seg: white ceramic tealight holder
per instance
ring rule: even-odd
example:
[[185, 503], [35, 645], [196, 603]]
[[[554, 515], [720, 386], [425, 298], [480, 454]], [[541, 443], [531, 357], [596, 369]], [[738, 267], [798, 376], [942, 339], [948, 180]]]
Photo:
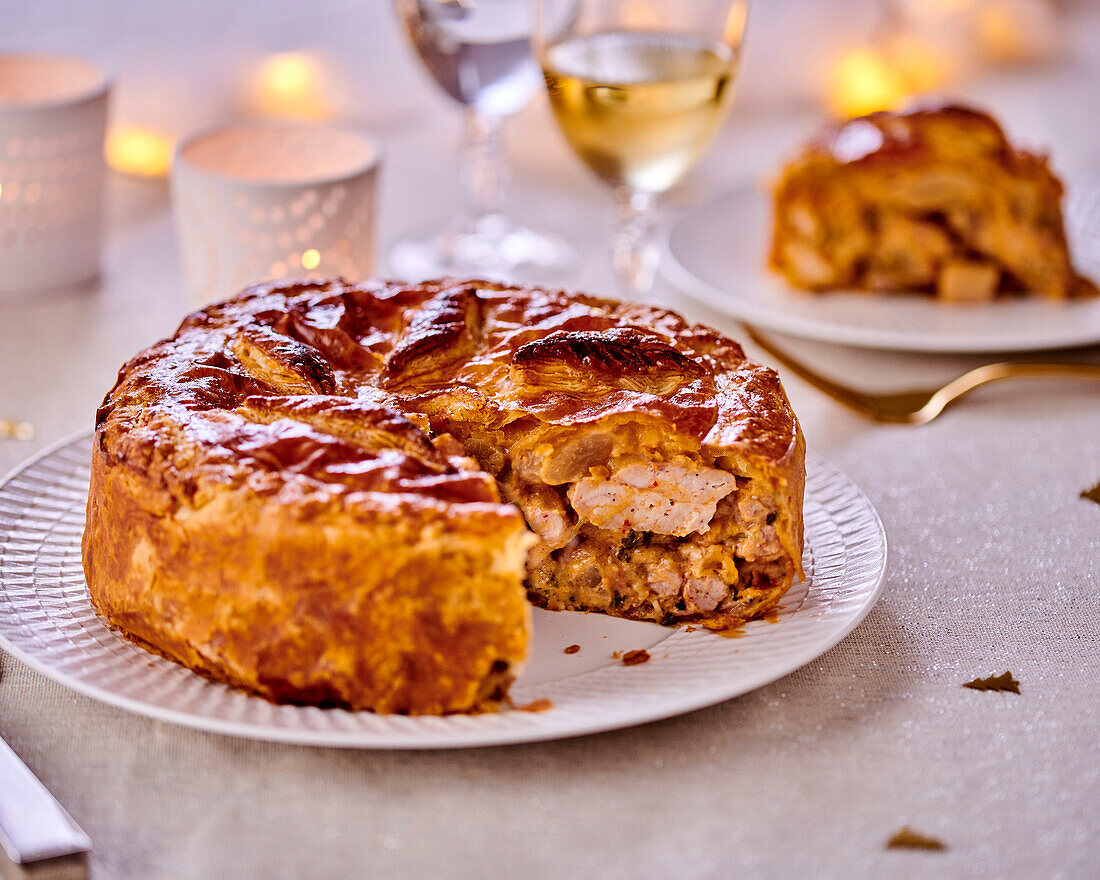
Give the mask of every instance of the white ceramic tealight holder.
[[183, 268], [192, 305], [199, 307], [226, 297], [255, 282], [269, 279], [339, 275], [354, 281], [369, 276], [373, 269], [376, 187], [381, 151], [372, 139], [350, 128], [286, 122], [245, 122], [208, 131], [188, 139], [178, 147], [172, 167], [171, 186]]
[[110, 85], [103, 68], [85, 59], [47, 54], [0, 54], [0, 291], [27, 291], [75, 285], [95, 277], [99, 271], [105, 173], [103, 150]]

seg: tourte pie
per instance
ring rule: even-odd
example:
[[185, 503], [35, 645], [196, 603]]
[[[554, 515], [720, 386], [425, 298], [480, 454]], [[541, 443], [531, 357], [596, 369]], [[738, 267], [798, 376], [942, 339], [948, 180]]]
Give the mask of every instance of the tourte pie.
[[321, 280], [262, 284], [188, 316], [175, 334], [125, 363], [98, 413], [83, 558], [91, 599], [105, 619], [129, 638], [210, 677], [277, 701], [411, 714], [490, 710], [500, 703], [527, 654], [531, 602], [546, 608], [593, 611], [642, 620], [726, 629], [770, 611], [801, 572], [805, 442], [774, 371], [746, 359], [738, 343], [662, 309], [558, 292], [473, 281], [398, 282]]
[[946, 301], [989, 301], [1002, 294], [1016, 293], [1058, 300], [1096, 294], [1095, 286], [1075, 272], [1068, 249], [1061, 208], [1063, 187], [1042, 156], [1013, 148], [995, 119], [974, 109], [950, 105], [899, 112], [880, 112], [830, 125], [784, 168], [774, 188], [774, 208], [770, 266], [796, 287], [817, 291], [856, 287], [878, 291], [924, 291]]

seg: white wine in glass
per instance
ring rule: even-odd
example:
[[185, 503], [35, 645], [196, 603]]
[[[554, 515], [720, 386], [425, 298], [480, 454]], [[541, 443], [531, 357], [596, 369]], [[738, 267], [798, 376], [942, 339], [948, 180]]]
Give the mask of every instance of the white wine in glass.
[[627, 293], [643, 295], [652, 284], [658, 251], [654, 236], [657, 197], [673, 187], [707, 150], [729, 109], [747, 10], [747, 0], [581, 0], [579, 8], [563, 13], [567, 0], [536, 0], [536, 45], [555, 118], [572, 148], [596, 176], [615, 189], [619, 208], [619, 227], [612, 241], [612, 262]]
[[416, 52], [439, 86], [466, 110], [466, 138], [461, 174], [472, 204], [468, 214], [454, 218], [447, 228], [424, 237], [402, 240], [388, 257], [393, 271], [413, 279], [444, 274], [478, 274], [506, 278], [517, 275], [532, 279], [552, 278], [574, 267], [576, 254], [572, 247], [556, 236], [537, 232], [512, 222], [504, 213], [504, 184], [506, 175], [498, 144], [502, 122], [525, 107], [540, 87], [541, 77], [530, 47], [533, 12], [529, 0], [395, 0], [395, 9]]

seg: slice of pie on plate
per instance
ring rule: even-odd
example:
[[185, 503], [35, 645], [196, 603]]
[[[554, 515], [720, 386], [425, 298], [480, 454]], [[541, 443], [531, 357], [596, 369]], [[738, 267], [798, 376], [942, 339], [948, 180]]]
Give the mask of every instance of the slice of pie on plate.
[[781, 171], [774, 189], [773, 231], [768, 265], [796, 287], [814, 291], [857, 288], [878, 291], [925, 291], [946, 302], [982, 302], [1013, 293], [1060, 300], [1096, 294], [1096, 286], [1073, 270], [1061, 210], [1063, 187], [1042, 156], [1013, 147], [993, 117], [968, 107], [945, 105], [900, 112], [880, 112], [830, 125]]

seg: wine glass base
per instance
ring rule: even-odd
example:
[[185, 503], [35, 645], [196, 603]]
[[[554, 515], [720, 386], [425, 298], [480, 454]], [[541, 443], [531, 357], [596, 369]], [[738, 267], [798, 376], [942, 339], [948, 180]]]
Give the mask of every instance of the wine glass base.
[[551, 282], [567, 276], [576, 270], [578, 259], [577, 250], [562, 238], [513, 224], [499, 214], [472, 221], [459, 222], [449, 230], [432, 236], [407, 238], [401, 241], [389, 252], [388, 263], [391, 271], [406, 280], [417, 281], [448, 275], [468, 275], [503, 281]]

